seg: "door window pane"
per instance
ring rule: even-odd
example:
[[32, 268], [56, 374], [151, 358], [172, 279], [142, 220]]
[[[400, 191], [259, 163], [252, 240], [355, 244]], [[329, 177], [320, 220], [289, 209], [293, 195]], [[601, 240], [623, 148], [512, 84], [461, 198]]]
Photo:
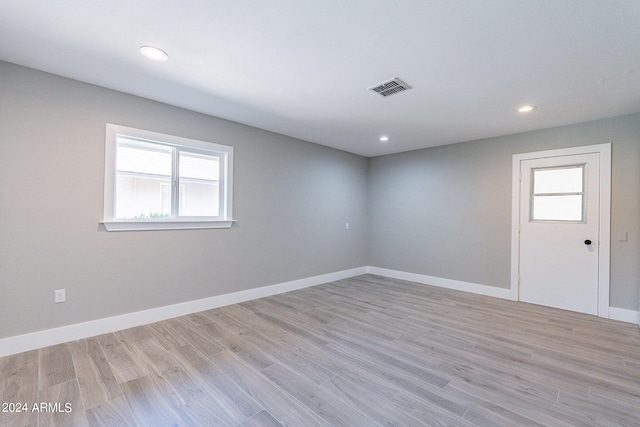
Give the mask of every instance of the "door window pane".
[[583, 190], [583, 174], [584, 168], [582, 167], [576, 167], [556, 169], [542, 169], [534, 170], [534, 194], [546, 193], [548, 194], [571, 193], [581, 193]]
[[575, 221], [579, 222], [584, 220], [584, 165], [568, 167], [536, 169], [532, 169], [531, 216], [531, 221]]
[[582, 195], [563, 195], [537, 196], [533, 196], [533, 220], [577, 221], [582, 221]]

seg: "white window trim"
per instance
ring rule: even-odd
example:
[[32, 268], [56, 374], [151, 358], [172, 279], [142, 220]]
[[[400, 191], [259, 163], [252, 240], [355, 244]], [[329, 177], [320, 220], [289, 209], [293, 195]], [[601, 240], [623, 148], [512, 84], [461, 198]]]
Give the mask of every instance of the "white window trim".
[[[233, 205], [233, 147], [202, 141], [106, 123], [105, 159], [104, 204], [103, 219], [100, 223], [109, 231], [173, 230], [182, 229], [203, 229], [230, 228], [234, 222], [232, 213]], [[116, 142], [118, 134], [120, 135], [182, 147], [194, 148], [200, 150], [213, 153], [220, 156], [223, 163], [222, 168], [224, 176], [222, 176], [224, 201], [220, 219], [211, 220], [200, 218], [189, 219], [129, 220], [117, 220], [115, 216]]]

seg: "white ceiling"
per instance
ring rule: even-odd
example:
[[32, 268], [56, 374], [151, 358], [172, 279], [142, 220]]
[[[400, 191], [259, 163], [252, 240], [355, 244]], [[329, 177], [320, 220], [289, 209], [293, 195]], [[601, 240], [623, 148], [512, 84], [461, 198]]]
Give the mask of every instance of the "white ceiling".
[[[640, 112], [640, 0], [323, 0], [271, 1], [249, 0], [55, 0], [1, 0], [0, 5], [0, 59], [367, 156], [374, 156]], [[397, 76], [415, 88], [385, 99], [367, 90], [369, 86]], [[151, 62], [137, 51], [141, 45], [157, 45], [170, 55], [168, 62]], [[539, 108], [526, 116], [514, 110], [527, 102]], [[377, 140], [383, 133], [391, 138], [386, 144]]]

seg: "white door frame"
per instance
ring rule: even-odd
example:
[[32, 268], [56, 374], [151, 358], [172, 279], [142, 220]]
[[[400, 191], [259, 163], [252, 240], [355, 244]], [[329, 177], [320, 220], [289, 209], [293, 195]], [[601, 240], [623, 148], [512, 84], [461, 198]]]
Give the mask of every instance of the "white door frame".
[[512, 175], [512, 220], [511, 243], [511, 300], [519, 301], [520, 232], [520, 178], [521, 162], [526, 160], [573, 155], [595, 153], [600, 153], [600, 190], [599, 213], [599, 237], [600, 245], [599, 249], [598, 306], [598, 316], [608, 318], [609, 314], [610, 286], [610, 246], [611, 188], [611, 143], [592, 145], [518, 154], [513, 154]]

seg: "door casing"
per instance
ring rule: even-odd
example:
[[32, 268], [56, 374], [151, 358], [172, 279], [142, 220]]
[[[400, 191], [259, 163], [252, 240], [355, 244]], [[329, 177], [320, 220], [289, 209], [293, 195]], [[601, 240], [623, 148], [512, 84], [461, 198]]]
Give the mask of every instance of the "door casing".
[[519, 301], [520, 257], [520, 180], [521, 162], [527, 160], [582, 154], [599, 153], [600, 157], [599, 231], [600, 241], [598, 265], [598, 316], [608, 318], [609, 314], [610, 284], [610, 247], [611, 241], [610, 237], [611, 197], [611, 143], [593, 145], [517, 154], [513, 155], [512, 174], [512, 231], [511, 254], [511, 300]]

